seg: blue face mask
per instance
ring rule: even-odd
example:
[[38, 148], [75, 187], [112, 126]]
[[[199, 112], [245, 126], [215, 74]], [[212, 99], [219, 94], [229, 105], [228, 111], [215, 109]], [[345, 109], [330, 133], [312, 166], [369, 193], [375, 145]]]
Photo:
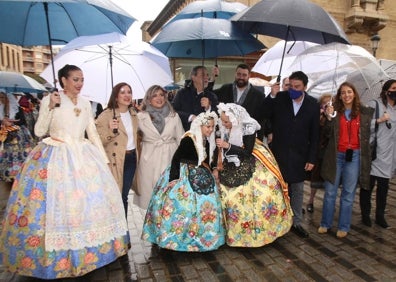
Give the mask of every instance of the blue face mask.
[[291, 88], [289, 88], [288, 93], [289, 91], [290, 98], [294, 100], [295, 99], [300, 98], [303, 93], [303, 91], [298, 91]]

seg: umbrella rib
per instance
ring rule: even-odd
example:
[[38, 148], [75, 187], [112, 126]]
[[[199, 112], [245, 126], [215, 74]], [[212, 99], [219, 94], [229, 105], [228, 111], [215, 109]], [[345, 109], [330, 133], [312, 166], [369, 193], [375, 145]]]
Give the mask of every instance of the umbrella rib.
[[[27, 21], [25, 21], [24, 24], [23, 34], [22, 41], [26, 40], [25, 39], [27, 27]], [[28, 18], [28, 14], [29, 15], [33, 5], [35, 5], [38, 3], [30, 3], [29, 8], [27, 10], [26, 18]], [[20, 44], [23, 45], [23, 42]]]

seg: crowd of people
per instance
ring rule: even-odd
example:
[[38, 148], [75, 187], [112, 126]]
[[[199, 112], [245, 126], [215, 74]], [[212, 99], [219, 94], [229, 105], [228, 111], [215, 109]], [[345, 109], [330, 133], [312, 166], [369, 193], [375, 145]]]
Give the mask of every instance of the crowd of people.
[[79, 95], [84, 83], [84, 73], [75, 65], [65, 65], [57, 74], [62, 91], [54, 91], [39, 102], [26, 95], [8, 94], [0, 90], [0, 173], [0, 180], [12, 184], [1, 234], [0, 259], [5, 268], [20, 275], [49, 279], [80, 276], [106, 265], [126, 254], [131, 245], [127, 223], [128, 209], [128, 196], [133, 188], [133, 202], [145, 212], [141, 238], [160, 248], [186, 252], [202, 252], [215, 250], [226, 244], [231, 247], [261, 247], [292, 231], [302, 238], [310, 236], [303, 226], [304, 182], [310, 179], [311, 189], [306, 211], [314, 213], [314, 201], [317, 189], [324, 189], [323, 208], [318, 233], [325, 234], [332, 228], [338, 191], [341, 187], [337, 233], [338, 238], [346, 237], [350, 229], [355, 192], [360, 188], [361, 221], [367, 226], [372, 226], [370, 215], [372, 190], [377, 187], [375, 223], [384, 229], [390, 227], [384, 217], [390, 178], [394, 177], [396, 160], [396, 80], [387, 81], [377, 99], [363, 106], [353, 84], [344, 81], [335, 96], [325, 93], [318, 101], [307, 93], [308, 78], [304, 72], [298, 70], [274, 85], [268, 97], [249, 83], [250, 67], [244, 63], [236, 67], [234, 81], [215, 89], [205, 66], [194, 66], [189, 80], [170, 101], [167, 91], [159, 85], [153, 85], [147, 91], [140, 106], [135, 108], [132, 87], [124, 81], [115, 85], [105, 109], [93, 114], [93, 104]]

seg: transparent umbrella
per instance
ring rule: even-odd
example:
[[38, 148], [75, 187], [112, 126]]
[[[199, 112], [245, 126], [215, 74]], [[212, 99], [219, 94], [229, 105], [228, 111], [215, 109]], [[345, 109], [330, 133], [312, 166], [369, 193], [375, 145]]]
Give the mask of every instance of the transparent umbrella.
[[[252, 71], [268, 76], [274, 76], [279, 74], [283, 52], [285, 45], [285, 40], [280, 40], [282, 41], [277, 42], [274, 46], [270, 48], [261, 56], [252, 69]], [[304, 41], [290, 41], [286, 43], [286, 51], [284, 55], [283, 64], [281, 75], [283, 76], [288, 73], [288, 69], [293, 62], [297, 55], [298, 55], [307, 49], [314, 46], [319, 44], [315, 43]]]

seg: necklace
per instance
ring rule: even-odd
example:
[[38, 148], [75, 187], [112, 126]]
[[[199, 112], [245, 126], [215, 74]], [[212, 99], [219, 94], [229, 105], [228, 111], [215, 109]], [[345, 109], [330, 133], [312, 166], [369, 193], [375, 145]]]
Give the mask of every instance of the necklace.
[[74, 107], [74, 112], [77, 117], [80, 115], [81, 111], [81, 109], [76, 107], [75, 109]]

